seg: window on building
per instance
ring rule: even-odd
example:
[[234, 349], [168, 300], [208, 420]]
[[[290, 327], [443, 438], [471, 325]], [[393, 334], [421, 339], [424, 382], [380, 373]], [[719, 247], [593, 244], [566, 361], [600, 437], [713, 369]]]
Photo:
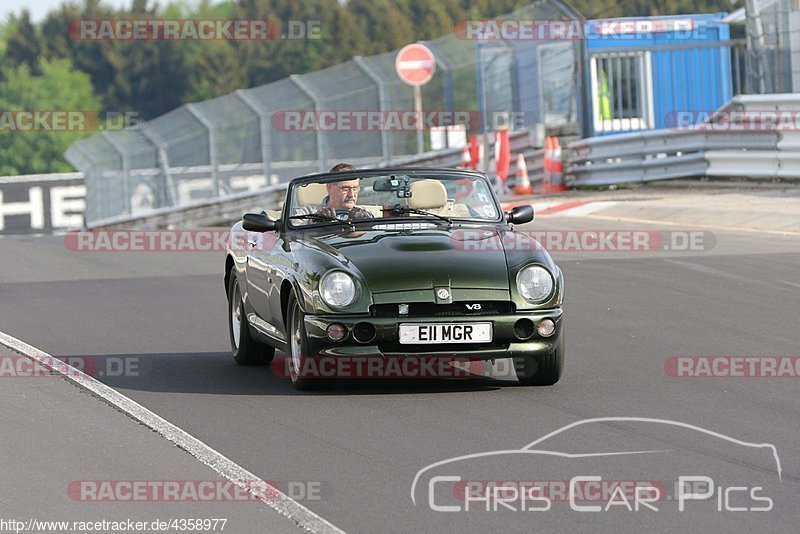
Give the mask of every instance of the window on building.
[[650, 58], [648, 52], [613, 52], [593, 55], [590, 62], [593, 117], [595, 133], [637, 130], [653, 128], [652, 93], [650, 70]]

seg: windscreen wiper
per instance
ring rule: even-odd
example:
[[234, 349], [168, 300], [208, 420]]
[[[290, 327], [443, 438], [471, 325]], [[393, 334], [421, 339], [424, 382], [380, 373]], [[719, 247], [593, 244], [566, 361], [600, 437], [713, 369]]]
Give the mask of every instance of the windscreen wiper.
[[393, 214], [400, 215], [410, 213], [429, 216], [442, 220], [446, 222], [451, 225], [453, 224], [452, 219], [435, 213], [419, 209], [408, 206], [402, 206], [398, 205], [391, 209]]
[[309, 220], [321, 222], [333, 222], [341, 224], [349, 227], [354, 228], [352, 222], [347, 221], [339, 219], [328, 215], [312, 213], [310, 214], [304, 214], [300, 215], [290, 216], [289, 219], [293, 220], [297, 219], [302, 220]]

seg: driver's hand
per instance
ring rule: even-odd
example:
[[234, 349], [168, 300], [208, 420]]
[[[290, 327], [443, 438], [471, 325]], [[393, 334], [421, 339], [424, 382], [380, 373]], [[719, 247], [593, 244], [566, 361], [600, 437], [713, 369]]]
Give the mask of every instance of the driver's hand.
[[357, 219], [364, 219], [373, 218], [373, 215], [368, 211], [362, 208], [355, 207], [350, 210], [348, 215], [350, 220]]
[[334, 218], [336, 218], [336, 212], [333, 208], [327, 207], [322, 207], [324, 208], [319, 208], [316, 212], [316, 214], [322, 215]]

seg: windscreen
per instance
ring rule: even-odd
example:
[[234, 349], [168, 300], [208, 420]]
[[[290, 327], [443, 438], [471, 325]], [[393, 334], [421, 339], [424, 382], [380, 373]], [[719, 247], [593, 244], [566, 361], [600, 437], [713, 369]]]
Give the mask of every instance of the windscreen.
[[404, 217], [425, 218], [439, 218], [486, 221], [498, 221], [501, 214], [495, 195], [486, 179], [478, 175], [420, 175], [388, 174], [361, 177], [349, 175], [339, 180], [327, 177], [317, 182], [308, 182], [293, 184], [290, 194], [289, 214], [292, 225], [318, 224], [332, 221], [325, 221], [322, 217], [333, 217], [337, 219], [352, 221]]

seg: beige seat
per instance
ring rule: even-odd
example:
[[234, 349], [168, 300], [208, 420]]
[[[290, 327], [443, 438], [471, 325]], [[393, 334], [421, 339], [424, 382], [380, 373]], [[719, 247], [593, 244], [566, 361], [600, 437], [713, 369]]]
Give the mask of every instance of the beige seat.
[[432, 179], [426, 179], [412, 183], [410, 189], [411, 197], [407, 199], [409, 207], [428, 211], [435, 210], [442, 210], [448, 203], [447, 192], [445, 187], [440, 181]]
[[326, 185], [323, 183], [311, 183], [298, 187], [295, 191], [296, 195], [295, 206], [312, 205], [321, 205], [324, 198], [328, 194]]

